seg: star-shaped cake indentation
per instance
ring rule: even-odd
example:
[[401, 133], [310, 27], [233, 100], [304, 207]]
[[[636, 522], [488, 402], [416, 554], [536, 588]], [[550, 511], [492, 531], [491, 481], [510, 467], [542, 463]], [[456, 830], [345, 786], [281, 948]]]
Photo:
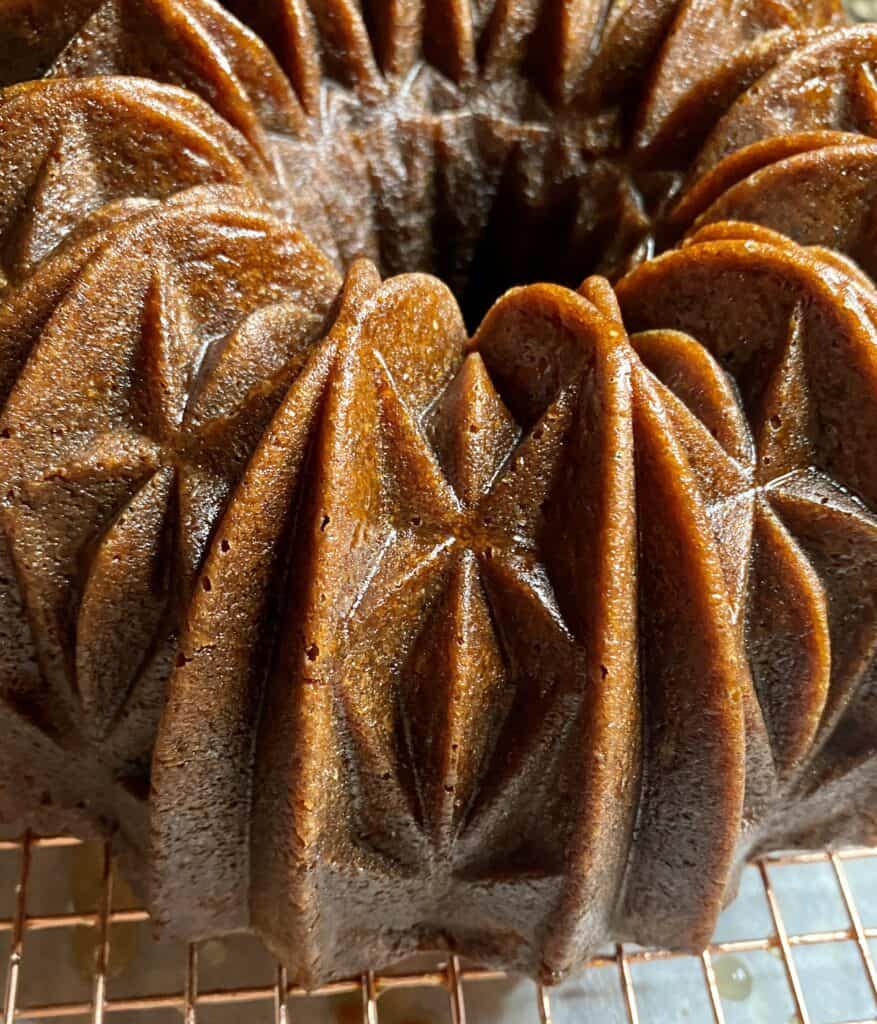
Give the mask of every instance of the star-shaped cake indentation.
[[[242, 215], [221, 204], [227, 194], [217, 189], [214, 204], [195, 211], [186, 194], [165, 204], [153, 204], [105, 229], [99, 245], [83, 247], [77, 281], [45, 319], [24, 373], [6, 402], [2, 469], [11, 495], [3, 512], [5, 532], [37, 639], [40, 662], [47, 684], [58, 694], [61, 713], [70, 713], [90, 739], [106, 739], [127, 702], [146, 739], [161, 705], [156, 701], [172, 665], [174, 634], [214, 523], [241, 466], [313, 342], [322, 332], [336, 281], [326, 261], [301, 237], [261, 213]], [[46, 403], [45, 380], [75, 395], [78, 423], [72, 425], [56, 407], [42, 420], [34, 412]], [[262, 244], [275, 262], [268, 274], [239, 278], [237, 266]], [[203, 252], [226, 258], [226, 281], [214, 275], [214, 294], [204, 292]], [[196, 215], [200, 232], [181, 250], [175, 238]], [[212, 193], [199, 191], [195, 199], [209, 204]], [[56, 271], [52, 263], [44, 269], [49, 280]]]

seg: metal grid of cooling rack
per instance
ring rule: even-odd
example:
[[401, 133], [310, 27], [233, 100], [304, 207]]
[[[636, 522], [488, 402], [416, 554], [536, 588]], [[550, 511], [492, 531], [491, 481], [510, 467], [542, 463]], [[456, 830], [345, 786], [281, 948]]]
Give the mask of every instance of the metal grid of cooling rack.
[[[364, 1024], [382, 1024], [381, 996], [402, 989], [429, 989], [444, 994], [451, 1024], [466, 1024], [468, 999], [476, 985], [503, 979], [502, 973], [469, 967], [454, 956], [425, 971], [390, 974], [369, 974], [332, 984], [310, 995], [289, 984], [283, 967], [274, 966], [274, 984], [215, 989], [199, 985], [199, 946], [191, 945], [184, 954], [185, 984], [177, 991], [121, 998], [108, 996], [107, 983], [115, 927], [149, 920], [144, 909], [116, 909], [113, 897], [114, 871], [109, 844], [102, 847], [99, 894], [95, 911], [32, 915], [27, 909], [34, 885], [31, 868], [36, 850], [71, 850], [81, 845], [75, 838], [25, 836], [17, 841], [0, 841], [0, 852], [18, 854], [18, 869], [11, 915], [0, 919], [0, 939], [10, 939], [2, 1024], [58, 1019], [90, 1020], [98, 1024], [123, 1013], [126, 1019], [147, 1019], [148, 1011], [177, 1011], [186, 1024], [197, 1024], [208, 1007], [254, 1006], [273, 1007], [274, 1024], [289, 1024], [298, 1019], [297, 1008], [315, 996], [356, 995], [359, 1001], [354, 1017], [347, 1013], [344, 1021], [361, 1019]], [[715, 942], [699, 957], [699, 970], [713, 1024], [726, 1024], [726, 1014], [715, 968], [717, 956], [769, 951], [781, 961], [794, 1011], [790, 1020], [813, 1024], [793, 952], [800, 948], [845, 943], [855, 945], [860, 968], [870, 992], [875, 1015], [831, 1022], [835, 1024], [877, 1024], [877, 973], [873, 948], [877, 952], [877, 927], [866, 927], [848, 877], [847, 865], [869, 859], [877, 866], [877, 849], [853, 849], [841, 851], [770, 855], [754, 864], [769, 913], [770, 935]], [[35, 932], [73, 928], [90, 928], [94, 947], [89, 1000], [55, 1003], [19, 1006], [19, 984], [26, 959], [24, 938]], [[820, 864], [830, 869], [845, 913], [845, 927], [793, 933], [784, 920], [770, 872], [780, 866]], [[693, 958], [663, 951], [621, 946], [588, 962], [583, 977], [595, 968], [611, 968], [617, 975], [627, 1024], [641, 1024], [642, 1018], [634, 976], [639, 965]], [[554, 991], [533, 985], [529, 1020], [551, 1024]]]

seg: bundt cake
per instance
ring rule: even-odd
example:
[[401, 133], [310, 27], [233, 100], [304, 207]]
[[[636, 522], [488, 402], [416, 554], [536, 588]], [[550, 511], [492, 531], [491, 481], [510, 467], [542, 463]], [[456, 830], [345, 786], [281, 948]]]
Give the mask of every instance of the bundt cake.
[[554, 982], [609, 940], [701, 949], [745, 859], [769, 848], [877, 841], [877, 288], [877, 28], [848, 26], [836, 0], [135, 0], [8, 0], [0, 5], [0, 542], [0, 819], [16, 826], [112, 837], [164, 932], [191, 940], [233, 930], [255, 930], [306, 987], [426, 949], [445, 949]]

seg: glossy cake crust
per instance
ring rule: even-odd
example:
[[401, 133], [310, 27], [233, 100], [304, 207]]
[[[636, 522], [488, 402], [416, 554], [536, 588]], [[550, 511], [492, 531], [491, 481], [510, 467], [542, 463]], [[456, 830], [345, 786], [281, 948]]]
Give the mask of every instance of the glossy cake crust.
[[747, 856], [770, 848], [877, 840], [877, 302], [873, 274], [877, 30], [845, 27], [839, 4], [740, 0], [529, 2], [282, 0], [230, 5], [251, 30], [212, 0], [73, 0], [0, 9], [0, 53], [14, 53], [0, 111], [0, 817], [31, 827], [113, 836], [166, 932], [187, 938], [254, 929], [305, 986], [359, 972], [424, 948], [444, 948], [554, 981], [610, 940], [700, 949]]

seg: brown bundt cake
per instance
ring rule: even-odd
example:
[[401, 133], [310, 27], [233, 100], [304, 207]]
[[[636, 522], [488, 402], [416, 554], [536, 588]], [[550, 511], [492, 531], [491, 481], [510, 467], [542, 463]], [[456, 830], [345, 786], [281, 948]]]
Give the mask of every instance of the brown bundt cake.
[[254, 929], [305, 986], [438, 947], [555, 981], [608, 940], [700, 949], [747, 856], [774, 847], [877, 841], [877, 288], [877, 82], [877, 29], [848, 27], [836, 0], [234, 0], [6, 0], [0, 8], [0, 403], [0, 819], [24, 827], [113, 836], [165, 932], [189, 938]]

